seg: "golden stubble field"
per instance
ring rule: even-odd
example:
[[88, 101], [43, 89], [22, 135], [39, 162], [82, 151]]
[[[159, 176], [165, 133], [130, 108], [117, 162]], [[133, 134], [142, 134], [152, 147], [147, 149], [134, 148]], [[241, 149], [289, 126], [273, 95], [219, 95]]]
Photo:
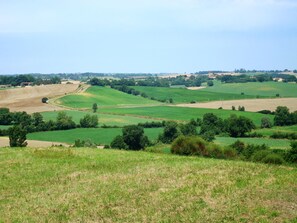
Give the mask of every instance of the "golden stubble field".
[[246, 111], [256, 112], [262, 110], [269, 110], [274, 111], [277, 107], [278, 106], [287, 106], [290, 110], [291, 111], [296, 111], [297, 109], [297, 98], [278, 98], [276, 99], [252, 99], [238, 100], [216, 101], [203, 103], [189, 104], [178, 104], [177, 106], [183, 107], [200, 108], [204, 108], [217, 109], [221, 107], [224, 109], [228, 109], [231, 110], [233, 105], [236, 109], [237, 111], [238, 107], [239, 106], [244, 106]]
[[80, 84], [56, 84], [54, 85], [50, 85], [32, 86], [3, 90], [0, 91], [0, 107], [6, 107], [13, 111], [25, 111], [28, 113], [40, 112], [49, 111], [62, 110], [62, 108], [49, 104], [42, 103], [41, 100], [44, 97], [48, 97], [49, 99], [65, 95], [69, 93], [75, 92], [78, 88]]

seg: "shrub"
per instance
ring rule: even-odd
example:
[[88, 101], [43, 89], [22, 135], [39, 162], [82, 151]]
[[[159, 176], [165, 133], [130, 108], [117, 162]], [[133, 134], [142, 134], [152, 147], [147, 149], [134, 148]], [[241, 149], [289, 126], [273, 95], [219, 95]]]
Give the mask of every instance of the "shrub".
[[163, 142], [164, 143], [170, 143], [180, 135], [180, 133], [177, 127], [178, 127], [178, 125], [177, 123], [172, 121], [169, 121], [165, 123], [165, 127], [162, 134], [159, 137], [159, 141]]
[[295, 163], [297, 163], [297, 141], [293, 141], [295, 142], [291, 142], [291, 149], [289, 150], [288, 151], [286, 155], [286, 159], [290, 162]]
[[174, 140], [171, 147], [171, 152], [175, 154], [182, 155], [199, 155], [204, 156], [208, 155], [208, 152], [206, 148], [207, 144], [208, 143], [201, 138], [197, 137], [191, 137], [181, 136]]
[[47, 97], [43, 97], [41, 101], [43, 102], [41, 103], [47, 103], [49, 99]]
[[122, 129], [123, 135], [123, 139], [124, 141], [127, 145], [129, 150], [141, 150], [150, 143], [148, 139], [147, 136], [144, 135], [144, 131], [142, 127], [141, 126], [133, 125], [129, 125], [131, 126], [126, 126]]
[[96, 128], [98, 125], [98, 119], [97, 115], [92, 115], [92, 116], [88, 114], [86, 115], [82, 118], [80, 120], [80, 126], [83, 128]]
[[262, 162], [263, 159], [268, 155], [272, 153], [271, 151], [267, 150], [261, 150], [256, 152], [255, 152], [252, 157], [251, 160], [255, 162]]
[[233, 159], [237, 157], [237, 152], [234, 148], [228, 147], [224, 149], [224, 154], [225, 158], [229, 159]]
[[124, 141], [123, 137], [119, 135], [115, 137], [112, 141], [110, 145], [111, 148], [123, 149], [127, 149], [128, 147], [126, 143]]
[[261, 120], [261, 128], [271, 128], [272, 127], [272, 123], [268, 117], [263, 117]]
[[9, 141], [10, 147], [25, 147], [27, 146], [26, 137], [26, 131], [20, 126], [14, 126], [8, 129]]
[[262, 162], [272, 164], [283, 164], [285, 162], [283, 158], [280, 155], [272, 153], [270, 154], [268, 154], [262, 161]]

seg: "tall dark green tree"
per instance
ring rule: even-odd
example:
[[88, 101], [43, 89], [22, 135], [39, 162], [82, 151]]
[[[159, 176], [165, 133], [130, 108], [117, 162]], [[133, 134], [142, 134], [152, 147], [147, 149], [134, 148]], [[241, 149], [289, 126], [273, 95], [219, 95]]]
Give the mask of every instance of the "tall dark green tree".
[[96, 113], [96, 112], [98, 108], [98, 107], [97, 103], [94, 103], [92, 107], [93, 112]]
[[241, 116], [237, 117], [236, 115], [232, 115], [226, 120], [227, 128], [227, 132], [233, 137], [242, 137], [253, 129], [255, 129], [255, 126], [253, 122], [249, 119], [243, 116]]
[[125, 126], [122, 131], [123, 135], [123, 139], [129, 150], [140, 150], [144, 149], [145, 146], [149, 144], [148, 138], [144, 135], [144, 131], [142, 127], [135, 125], [131, 125], [129, 126]]
[[274, 123], [275, 126], [281, 126], [290, 125], [291, 123], [291, 116], [289, 110], [286, 106], [278, 106], [275, 112]]
[[26, 137], [26, 131], [22, 128], [20, 126], [16, 125], [8, 129], [8, 131], [10, 147], [25, 147], [27, 146]]

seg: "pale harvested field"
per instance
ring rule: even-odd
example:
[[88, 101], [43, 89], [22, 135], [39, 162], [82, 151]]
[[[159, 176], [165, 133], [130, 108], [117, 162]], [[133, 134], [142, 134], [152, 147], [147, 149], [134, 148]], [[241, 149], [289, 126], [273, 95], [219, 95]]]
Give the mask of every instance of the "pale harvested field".
[[[57, 145], [62, 145], [66, 147], [69, 147], [69, 145], [64, 143], [56, 142], [39, 141], [35, 140], [27, 140], [28, 146], [28, 147], [37, 148], [41, 148], [39, 147], [45, 148], [52, 147], [50, 146]], [[0, 137], [0, 147], [8, 147], [9, 145], [9, 138], [7, 137]]]
[[297, 109], [297, 98], [279, 98], [275, 99], [250, 99], [240, 100], [220, 101], [208, 102], [204, 103], [188, 104], [181, 104], [175, 105], [181, 107], [203, 108], [218, 109], [220, 106], [224, 109], [232, 109], [232, 106], [235, 106], [236, 110], [238, 109], [238, 106], [244, 106], [246, 111], [257, 112], [255, 111], [265, 110], [269, 110], [273, 111], [275, 110], [277, 106], [287, 106], [290, 110], [291, 111], [296, 111]]
[[62, 110], [62, 108], [49, 104], [42, 103], [41, 100], [44, 97], [48, 97], [49, 99], [67, 94], [76, 91], [78, 88], [79, 84], [59, 84], [55, 85], [30, 86], [26, 87], [4, 90], [0, 90], [0, 107], [6, 107], [13, 111], [25, 111], [29, 113], [48, 111]]
[[189, 87], [186, 89], [191, 90], [199, 90], [207, 88], [203, 86], [199, 87]]

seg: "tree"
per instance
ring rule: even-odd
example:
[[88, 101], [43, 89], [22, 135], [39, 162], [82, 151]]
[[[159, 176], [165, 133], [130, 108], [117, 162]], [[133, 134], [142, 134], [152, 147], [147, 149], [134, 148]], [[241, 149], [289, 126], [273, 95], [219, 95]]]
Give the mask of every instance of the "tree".
[[97, 112], [98, 107], [97, 103], [94, 103], [92, 107], [94, 113], [96, 113], [96, 110]]
[[272, 126], [272, 124], [269, 118], [267, 117], [263, 117], [261, 120], [261, 128], [271, 128]]
[[8, 108], [0, 108], [0, 125], [10, 125], [13, 119], [12, 114], [12, 112], [11, 114]]
[[186, 136], [192, 136], [197, 135], [196, 125], [193, 123], [194, 119], [193, 121], [186, 124], [181, 124], [180, 127], [181, 133]]
[[214, 82], [212, 80], [208, 80], [210, 81], [207, 81], [207, 85], [210, 87], [214, 85]]
[[67, 112], [59, 112], [57, 118], [56, 125], [57, 129], [62, 130], [72, 129], [76, 127], [76, 125], [74, 121], [73, 122], [72, 117], [69, 116], [65, 113]]
[[123, 136], [119, 135], [117, 136], [113, 139], [113, 140], [110, 145], [112, 147], [110, 148], [123, 149], [127, 149], [128, 147], [127, 145], [124, 141], [124, 140]]
[[163, 135], [162, 133], [159, 137], [159, 140], [164, 143], [170, 143], [181, 134], [179, 133], [178, 128], [178, 124], [176, 122], [172, 121], [169, 121], [165, 123], [165, 128], [164, 126]]
[[143, 127], [135, 125], [131, 125], [129, 126], [125, 126], [122, 130], [124, 143], [127, 144], [129, 150], [140, 150], [144, 149], [145, 146], [149, 144], [148, 138], [144, 135], [144, 132]]
[[92, 115], [92, 116], [89, 114], [85, 115], [81, 120], [80, 118], [80, 126], [83, 128], [96, 128], [98, 125], [98, 119], [97, 115]]
[[275, 126], [281, 126], [290, 125], [291, 123], [290, 114], [289, 109], [285, 106], [278, 106], [275, 112], [274, 123]]
[[22, 128], [19, 126], [13, 126], [13, 127], [8, 129], [8, 131], [10, 147], [25, 147], [27, 146], [26, 137], [26, 131]]
[[217, 116], [212, 113], [207, 113], [203, 115], [203, 118], [201, 127], [200, 134], [205, 134], [203, 133], [211, 131], [215, 133], [213, 134], [218, 134], [222, 132], [224, 128], [224, 124], [222, 119], [217, 117]]
[[48, 99], [49, 100], [47, 97], [43, 97], [41, 101], [43, 102], [41, 103], [48, 103]]
[[236, 115], [232, 115], [226, 120], [227, 126], [227, 131], [230, 135], [232, 137], [243, 137], [245, 134], [246, 133], [250, 132], [253, 129], [255, 129], [255, 125], [254, 124], [251, 120], [243, 116], [241, 116], [237, 117]]

